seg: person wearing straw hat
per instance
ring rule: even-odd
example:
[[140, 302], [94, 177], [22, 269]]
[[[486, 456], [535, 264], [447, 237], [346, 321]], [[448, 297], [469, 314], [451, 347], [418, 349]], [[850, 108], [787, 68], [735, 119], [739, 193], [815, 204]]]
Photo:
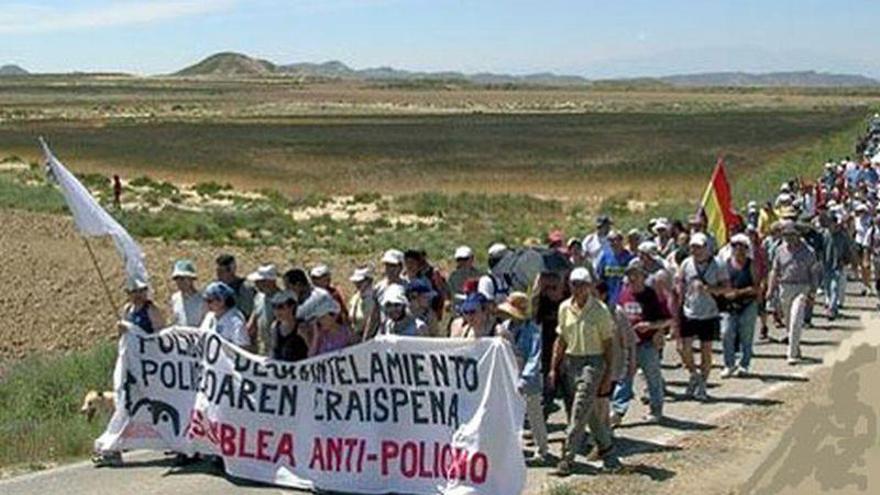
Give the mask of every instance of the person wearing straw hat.
[[352, 336], [356, 341], [360, 341], [363, 336], [369, 315], [373, 312], [375, 305], [375, 300], [373, 292], [373, 280], [372, 269], [369, 267], [358, 267], [354, 271], [348, 280], [355, 286], [356, 291], [351, 297], [348, 304], [349, 312], [349, 320], [351, 324]]
[[166, 326], [162, 312], [152, 301], [149, 294], [150, 290], [149, 284], [143, 279], [136, 277], [129, 277], [126, 283], [126, 293], [128, 297], [128, 301], [123, 308], [123, 317], [119, 324], [120, 333], [126, 331], [133, 326], [139, 327], [144, 332], [150, 334], [157, 332]]
[[215, 333], [231, 343], [245, 349], [250, 349], [251, 340], [246, 329], [246, 321], [244, 315], [236, 306], [235, 291], [229, 286], [223, 282], [215, 281], [208, 285], [202, 294], [209, 310], [200, 326], [203, 331]]
[[207, 311], [207, 307], [195, 284], [197, 277], [195, 265], [191, 260], [182, 259], [175, 262], [171, 277], [178, 289], [172, 295], [169, 302], [172, 325], [198, 327]]
[[529, 316], [529, 297], [524, 292], [513, 292], [508, 296], [507, 300], [498, 306], [497, 311], [505, 317], [499, 327], [501, 335], [511, 341], [520, 371], [517, 383], [518, 390], [525, 400], [527, 419], [537, 448], [529, 458], [547, 464], [550, 460], [547, 430], [542, 404], [543, 382], [541, 363], [542, 344], [541, 339], [541, 331]]
[[249, 282], [253, 284], [257, 290], [254, 300], [253, 311], [247, 322], [247, 331], [256, 353], [265, 356], [269, 356], [275, 346], [274, 339], [274, 334], [271, 330], [271, 326], [274, 319], [274, 312], [271, 302], [272, 297], [281, 290], [276, 282], [278, 277], [276, 267], [272, 264], [266, 264], [259, 267], [247, 277]]

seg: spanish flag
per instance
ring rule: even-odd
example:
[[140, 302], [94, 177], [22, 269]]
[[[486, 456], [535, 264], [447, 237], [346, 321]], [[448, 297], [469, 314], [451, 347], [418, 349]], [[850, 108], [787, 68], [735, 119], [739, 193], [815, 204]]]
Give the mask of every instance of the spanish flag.
[[719, 156], [709, 184], [703, 196], [701, 204], [701, 211], [706, 221], [706, 231], [712, 234], [715, 238], [719, 247], [727, 243], [732, 228], [739, 222], [738, 217], [733, 209], [730, 185], [726, 176], [725, 165], [723, 157]]

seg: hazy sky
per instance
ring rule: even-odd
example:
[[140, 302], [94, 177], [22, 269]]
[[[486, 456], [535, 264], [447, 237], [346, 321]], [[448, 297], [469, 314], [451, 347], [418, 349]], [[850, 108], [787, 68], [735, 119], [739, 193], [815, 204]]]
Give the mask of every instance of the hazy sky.
[[144, 74], [172, 72], [217, 51], [238, 51], [280, 63], [337, 59], [357, 68], [385, 65], [408, 69], [511, 72], [555, 71], [594, 77], [657, 75], [685, 72], [727, 70], [771, 71], [812, 69], [880, 76], [880, 0], [603, 0], [287, 0], [121, 0], [63, 0], [0, 1], [0, 63], [16, 63], [34, 72], [116, 70]]

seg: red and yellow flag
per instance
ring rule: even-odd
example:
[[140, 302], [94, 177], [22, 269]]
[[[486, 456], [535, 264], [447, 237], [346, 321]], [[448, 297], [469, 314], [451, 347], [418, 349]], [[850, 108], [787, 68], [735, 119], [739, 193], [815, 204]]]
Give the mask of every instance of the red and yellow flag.
[[727, 243], [732, 229], [739, 221], [738, 217], [733, 209], [730, 185], [726, 176], [725, 165], [723, 157], [719, 157], [707, 188], [702, 198], [701, 209], [706, 221], [706, 231], [712, 234], [715, 238], [719, 247]]

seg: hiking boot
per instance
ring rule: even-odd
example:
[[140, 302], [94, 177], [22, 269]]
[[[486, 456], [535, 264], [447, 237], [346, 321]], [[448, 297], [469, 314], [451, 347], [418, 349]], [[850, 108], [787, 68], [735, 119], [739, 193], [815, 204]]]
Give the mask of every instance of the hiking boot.
[[708, 400], [708, 396], [706, 388], [706, 381], [700, 376], [698, 376], [698, 381], [696, 389], [694, 395], [694, 399], [699, 401], [704, 402]]
[[566, 459], [562, 459], [558, 463], [554, 472], [555, 475], [561, 477], [566, 477], [571, 474], [572, 466], [572, 462]]

